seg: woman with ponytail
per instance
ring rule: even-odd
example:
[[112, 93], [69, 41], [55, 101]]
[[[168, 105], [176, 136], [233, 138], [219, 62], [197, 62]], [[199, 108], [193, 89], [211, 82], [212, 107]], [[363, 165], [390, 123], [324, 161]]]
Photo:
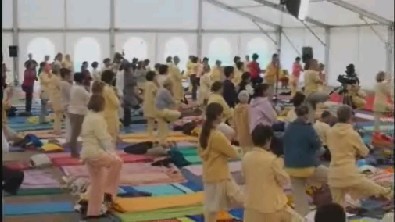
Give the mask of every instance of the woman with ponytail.
[[222, 132], [217, 129], [217, 126], [222, 122], [223, 108], [220, 104], [214, 102], [209, 104], [206, 109], [206, 118], [199, 136], [199, 144], [198, 149], [202, 162], [203, 170], [202, 177], [204, 185], [204, 216], [206, 222], [215, 222], [217, 213], [231, 209], [236, 204], [241, 206], [243, 203], [243, 195], [231, 176], [228, 164], [228, 159], [235, 159], [239, 156], [236, 150], [232, 147], [231, 143]]

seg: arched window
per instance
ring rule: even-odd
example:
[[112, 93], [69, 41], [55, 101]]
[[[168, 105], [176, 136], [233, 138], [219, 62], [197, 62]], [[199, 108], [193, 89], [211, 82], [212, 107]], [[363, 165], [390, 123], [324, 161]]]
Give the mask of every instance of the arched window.
[[35, 60], [39, 63], [44, 61], [44, 57], [46, 56], [50, 56], [50, 61], [52, 61], [55, 56], [56, 52], [54, 43], [47, 38], [38, 37], [40, 38], [35, 38], [28, 43], [27, 48], [27, 54], [31, 53], [32, 54], [32, 58]]
[[181, 61], [180, 60], [179, 68], [182, 70], [186, 68], [186, 65], [188, 61], [188, 57], [189, 49], [188, 45], [184, 39], [177, 37], [175, 38], [173, 38], [167, 41], [165, 45], [164, 55], [164, 59], [169, 56], [177, 56], [179, 57]]
[[209, 51], [210, 65], [214, 65], [216, 60], [218, 60], [222, 61], [222, 65], [232, 65], [233, 63], [232, 52], [232, 48], [230, 43], [227, 39], [223, 38], [215, 38], [210, 42], [209, 47]]
[[260, 65], [261, 69], [265, 69], [265, 68], [268, 64], [270, 61], [270, 53], [272, 53], [268, 51], [268, 49], [266, 41], [262, 38], [254, 38], [247, 43], [247, 49], [246, 54], [250, 56], [250, 59], [252, 59], [252, 54], [256, 53], [259, 57], [258, 62]]
[[144, 39], [135, 37], [131, 37], [133, 38], [128, 39], [124, 45], [123, 49], [125, 54], [125, 58], [128, 60], [132, 60], [133, 58], [137, 58], [140, 60], [147, 59], [148, 57], [148, 52], [147, 54], [148, 49], [146, 41]]
[[80, 39], [79, 39], [75, 45], [74, 48], [74, 69], [76, 72], [81, 70], [81, 66], [84, 61], [86, 61], [89, 63], [89, 67], [92, 62], [98, 62], [99, 64], [102, 62], [100, 45], [97, 41], [97, 40], [91, 37], [84, 37]]

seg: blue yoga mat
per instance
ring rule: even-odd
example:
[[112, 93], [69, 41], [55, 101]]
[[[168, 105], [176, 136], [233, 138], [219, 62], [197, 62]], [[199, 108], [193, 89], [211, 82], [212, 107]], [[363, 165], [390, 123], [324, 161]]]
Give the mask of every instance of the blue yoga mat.
[[3, 211], [5, 216], [27, 215], [34, 214], [42, 214], [63, 213], [70, 213], [74, 212], [74, 207], [72, 203], [70, 202], [43, 202], [39, 203], [31, 202], [33, 203], [15, 204], [4, 204]]

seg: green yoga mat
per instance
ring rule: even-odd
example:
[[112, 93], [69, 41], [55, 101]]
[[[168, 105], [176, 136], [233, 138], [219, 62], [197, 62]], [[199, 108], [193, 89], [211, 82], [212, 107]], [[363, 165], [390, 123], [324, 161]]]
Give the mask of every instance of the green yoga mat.
[[44, 195], [55, 195], [65, 193], [65, 190], [64, 190], [60, 188], [23, 188], [19, 190], [17, 194], [19, 196], [27, 196]]
[[70, 213], [74, 212], [74, 207], [72, 202], [40, 202], [36, 203], [34, 202], [32, 203], [8, 204], [6, 202], [3, 206], [3, 212], [5, 216], [29, 215], [38, 214], [43, 214], [66, 213]]
[[201, 158], [198, 156], [185, 156], [184, 158], [192, 165], [197, 165], [202, 163]]
[[198, 152], [196, 147], [192, 147], [190, 148], [186, 148], [178, 149], [183, 155], [184, 157], [189, 156], [198, 156]]
[[[380, 129], [383, 131], [394, 131], [394, 126], [392, 125], [382, 125], [381, 127], [380, 125]], [[367, 126], [363, 127], [364, 130], [369, 131], [374, 131], [374, 126]]]
[[121, 220], [123, 222], [131, 222], [148, 221], [177, 218], [196, 215], [199, 215], [203, 213], [203, 207], [200, 205], [196, 205], [194, 206], [181, 207], [173, 208], [161, 209], [157, 210], [141, 212], [129, 213], [120, 214], [116, 214]]

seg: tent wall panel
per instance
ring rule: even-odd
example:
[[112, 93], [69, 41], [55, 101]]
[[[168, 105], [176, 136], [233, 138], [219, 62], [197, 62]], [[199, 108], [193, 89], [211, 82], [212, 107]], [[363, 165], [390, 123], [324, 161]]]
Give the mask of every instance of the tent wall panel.
[[208, 57], [210, 60], [210, 64], [214, 66], [216, 60], [218, 59], [222, 61], [222, 65], [226, 66], [229, 65], [233, 65], [233, 57], [236, 55], [240, 55], [239, 46], [240, 40], [239, 35], [235, 34], [203, 34], [203, 47], [202, 51], [204, 56]]
[[2, 0], [2, 28], [12, 28], [13, 24], [13, 0]]
[[[19, 28], [64, 28], [64, 17], [65, 11], [64, 4], [64, 0], [18, 0], [18, 16]], [[79, 16], [78, 14], [74, 16]]]
[[9, 33], [3, 32], [2, 33], [2, 49], [3, 63], [5, 63], [8, 70], [6, 79], [7, 81], [7, 83], [9, 83], [13, 82], [13, 58], [9, 57], [9, 45], [12, 45], [12, 33], [8, 32]]
[[134, 57], [141, 57], [138, 55], [145, 55], [146, 58], [150, 59], [152, 68], [157, 61], [156, 58], [157, 50], [156, 43], [157, 37], [156, 39], [157, 33], [117, 33], [115, 37], [115, 51], [120, 52], [125, 51], [125, 58], [130, 60]]
[[67, 27], [72, 28], [110, 28], [110, 10], [108, 10], [110, 7], [110, 0], [66, 0], [67, 18]]

